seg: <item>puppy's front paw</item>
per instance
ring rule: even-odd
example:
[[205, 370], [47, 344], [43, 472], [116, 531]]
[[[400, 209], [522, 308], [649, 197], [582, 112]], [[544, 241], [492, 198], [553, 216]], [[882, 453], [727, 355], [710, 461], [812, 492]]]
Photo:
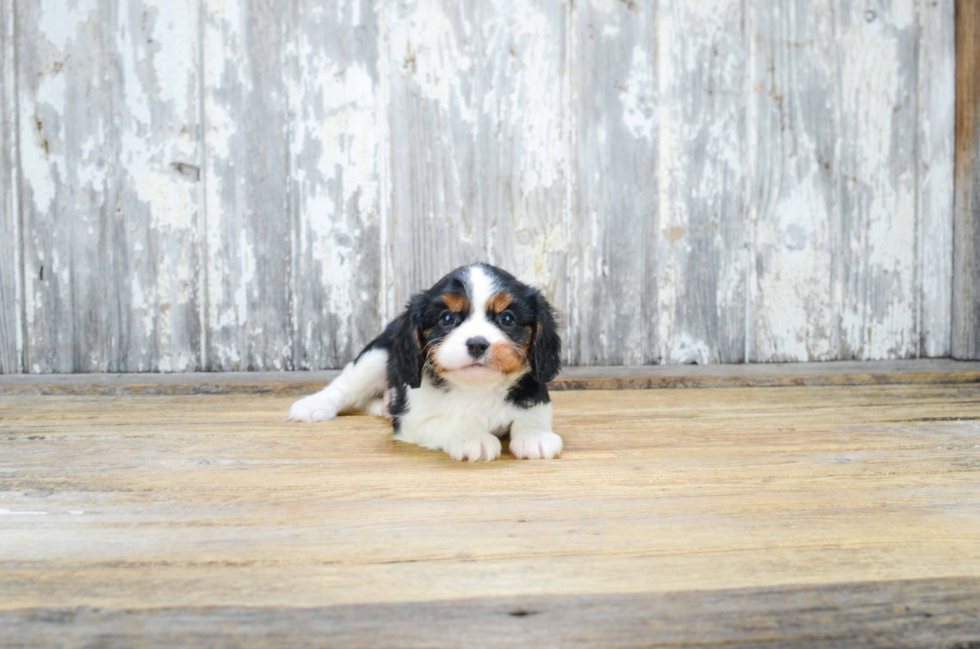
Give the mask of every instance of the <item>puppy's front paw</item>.
[[509, 447], [512, 454], [519, 459], [551, 459], [561, 454], [563, 447], [563, 442], [560, 436], [550, 431], [542, 431], [538, 432], [523, 434], [511, 439]]
[[290, 408], [289, 417], [289, 421], [310, 422], [321, 422], [335, 419], [338, 413], [338, 408], [329, 400], [318, 394], [315, 394], [296, 401]]
[[476, 433], [461, 436], [452, 440], [447, 443], [444, 450], [453, 459], [459, 461], [465, 460], [470, 462], [483, 461], [490, 461], [498, 458], [501, 453], [501, 444], [498, 438], [488, 433]]

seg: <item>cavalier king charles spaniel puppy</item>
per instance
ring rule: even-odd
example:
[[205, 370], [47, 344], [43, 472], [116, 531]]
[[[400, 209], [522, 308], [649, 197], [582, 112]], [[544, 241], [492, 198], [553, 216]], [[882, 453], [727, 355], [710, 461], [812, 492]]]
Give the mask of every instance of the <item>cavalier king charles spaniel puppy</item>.
[[456, 269], [438, 281], [430, 290], [412, 297], [405, 311], [359, 354], [326, 389], [293, 403], [289, 414], [292, 421], [317, 422], [334, 419], [340, 413], [362, 412], [391, 418], [396, 439], [445, 452], [455, 460], [490, 461], [501, 456], [501, 437], [510, 433], [510, 453], [522, 459], [551, 459], [562, 453], [563, 441], [552, 429], [552, 408], [546, 385], [560, 370], [560, 343], [553, 309], [539, 291], [522, 283], [503, 270], [481, 263]]

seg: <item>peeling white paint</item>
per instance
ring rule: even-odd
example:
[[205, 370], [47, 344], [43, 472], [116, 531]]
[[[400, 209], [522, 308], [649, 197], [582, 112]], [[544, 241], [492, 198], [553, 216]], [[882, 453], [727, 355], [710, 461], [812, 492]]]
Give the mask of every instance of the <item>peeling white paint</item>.
[[917, 220], [919, 227], [917, 238], [918, 275], [917, 290], [920, 295], [918, 332], [920, 336], [918, 356], [937, 357], [950, 355], [951, 349], [952, 291], [948, 290], [952, 282], [953, 225], [948, 216], [953, 213], [954, 184], [952, 159], [955, 145], [955, 40], [949, 36], [955, 31], [955, 6], [952, 0], [918, 5], [920, 26], [918, 84], [918, 151], [919, 199]]
[[58, 50], [66, 50], [76, 36], [75, 27], [88, 21], [92, 12], [96, 9], [97, 4], [96, 0], [76, 0], [72, 2], [66, 2], [62, 0], [41, 0], [38, 24], [38, 29]]
[[859, 4], [851, 5], [847, 24], [841, 34], [841, 76], [844, 137], [851, 140], [842, 152], [843, 190], [842, 217], [849, 225], [850, 236], [843, 244], [850, 276], [857, 279], [844, 285], [840, 319], [842, 342], [850, 356], [863, 359], [912, 357], [917, 353], [915, 278], [916, 250], [916, 185], [913, 146], [915, 135], [911, 96], [915, 91], [915, 70], [900, 66], [900, 54], [914, 44], [914, 30], [903, 31], [913, 0], [893, 3], [887, 12], [881, 9], [871, 21]]
[[681, 334], [674, 337], [670, 342], [670, 348], [669, 355], [672, 363], [679, 364], [710, 364], [712, 355], [707, 341], [694, 338], [685, 334]]
[[475, 116], [473, 108], [458, 83], [454, 83], [455, 77], [469, 75], [476, 63], [464, 44], [458, 42], [456, 33], [443, 4], [437, 0], [414, 0], [406, 3], [403, 11], [412, 17], [391, 23], [392, 30], [389, 35], [392, 51], [401, 54], [400, 73], [410, 77], [418, 90], [423, 96], [435, 102], [444, 112], [452, 111], [454, 117], [466, 123], [473, 123]]
[[656, 101], [656, 90], [653, 65], [648, 53], [639, 46], [634, 46], [632, 54], [629, 75], [621, 92], [623, 107], [623, 122], [630, 134], [653, 143], [654, 131], [657, 122]]
[[683, 362], [674, 355], [691, 356], [674, 342], [684, 341], [684, 350], [710, 350], [706, 362], [739, 362], [744, 360], [746, 273], [743, 249], [745, 240], [744, 149], [744, 77], [747, 58], [741, 31], [743, 4], [734, 0], [718, 0], [713, 2], [668, 4], [658, 10], [657, 27], [659, 101], [658, 178], [660, 229], [683, 235], [658, 242], [656, 285], [660, 307], [657, 330], [658, 357], [668, 363]]
[[[412, 294], [455, 265], [486, 258], [535, 283], [566, 311], [568, 361], [615, 363], [815, 360], [943, 355], [949, 352], [954, 74], [952, 2], [839, 3], [834, 10], [797, 0], [630, 3], [609, 0], [367, 3], [298, 1], [276, 9], [239, 0], [202, 0], [204, 34], [198, 34], [196, 1], [141, 0], [108, 11], [93, 0], [45, 1], [23, 7], [18, 98], [23, 199], [25, 366], [35, 372], [102, 369], [180, 371], [199, 369], [206, 348], [209, 368], [223, 369], [342, 366]], [[94, 310], [105, 316], [103, 328], [89, 325]]]
[[[64, 75], [51, 75], [40, 78], [35, 99], [29, 95], [22, 98], [20, 119], [22, 124], [36, 126], [32, 129], [27, 129], [28, 137], [22, 139], [21, 154], [21, 170], [30, 185], [35, 209], [44, 213], [51, 208], [54, 200], [56, 183], [63, 182], [67, 175], [65, 158], [58, 144], [64, 140], [64, 128], [60, 122], [53, 122], [48, 117], [59, 117], [65, 114], [65, 100], [66, 88]], [[38, 120], [42, 125], [37, 128]]]

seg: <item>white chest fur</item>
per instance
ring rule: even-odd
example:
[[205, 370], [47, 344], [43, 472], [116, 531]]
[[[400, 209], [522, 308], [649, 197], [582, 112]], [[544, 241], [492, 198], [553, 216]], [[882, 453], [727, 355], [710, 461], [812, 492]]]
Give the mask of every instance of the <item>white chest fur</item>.
[[426, 378], [419, 388], [408, 391], [408, 409], [400, 418], [397, 438], [432, 449], [443, 450], [456, 460], [491, 460], [500, 456], [502, 446], [499, 437], [511, 432], [510, 450], [515, 456], [523, 458], [553, 458], [562, 452], [562, 439], [552, 431], [552, 407], [550, 403], [541, 403], [528, 408], [519, 407], [505, 400], [510, 384], [472, 388], [463, 386], [437, 387]]
[[520, 413], [518, 408], [505, 400], [511, 384], [502, 383], [496, 386], [475, 388], [464, 386], [435, 387], [427, 377], [420, 387], [409, 391], [408, 400], [409, 407], [402, 425], [413, 426], [435, 418], [445, 419], [446, 424], [478, 429], [489, 432], [499, 437], [507, 433], [512, 423]]

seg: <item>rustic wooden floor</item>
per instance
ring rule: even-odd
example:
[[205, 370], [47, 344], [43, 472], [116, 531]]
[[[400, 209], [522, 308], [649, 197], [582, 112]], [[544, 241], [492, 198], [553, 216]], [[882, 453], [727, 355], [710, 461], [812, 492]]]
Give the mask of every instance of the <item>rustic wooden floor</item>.
[[554, 395], [558, 431], [567, 443], [564, 457], [552, 462], [502, 461], [471, 465], [391, 440], [387, 422], [359, 415], [316, 426], [284, 423], [290, 396], [0, 396], [0, 630], [0, 646], [324, 646], [633, 645], [980, 646], [980, 384], [559, 392]]

